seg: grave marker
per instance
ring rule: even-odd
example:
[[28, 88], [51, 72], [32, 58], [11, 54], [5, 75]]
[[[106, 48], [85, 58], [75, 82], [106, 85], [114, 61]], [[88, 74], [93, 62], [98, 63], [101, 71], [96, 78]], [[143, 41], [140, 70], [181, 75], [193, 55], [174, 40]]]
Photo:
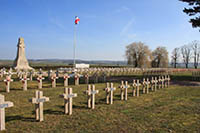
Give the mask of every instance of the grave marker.
[[42, 121], [44, 120], [43, 113], [43, 103], [49, 101], [49, 98], [44, 96], [43, 97], [43, 92], [42, 91], [38, 91], [38, 89], [35, 93], [35, 98], [33, 98], [30, 100], [34, 105], [35, 103], [35, 109], [36, 113], [35, 114], [36, 120], [41, 122]]
[[30, 81], [34, 80], [33, 79], [34, 72], [32, 70], [30, 73]]
[[38, 89], [42, 89], [42, 80], [46, 79], [41, 76], [43, 75], [39, 75], [37, 79], [38, 83]]
[[170, 75], [168, 75], [167, 78], [167, 87], [171, 86], [170, 85]]
[[80, 75], [79, 74], [75, 74], [74, 78], [75, 80], [75, 85], [79, 85], [79, 81]]
[[147, 95], [149, 92], [149, 88], [150, 82], [148, 78], [146, 79], [146, 83]]
[[162, 80], [159, 75], [158, 80], [158, 89], [162, 88], [161, 87], [161, 84]]
[[25, 76], [21, 79], [23, 86], [23, 90], [26, 91], [27, 89], [27, 80], [28, 82], [29, 78], [27, 78], [27, 75], [23, 75]]
[[145, 94], [146, 84], [145, 78], [143, 78], [143, 94]]
[[67, 75], [69, 74], [65, 74], [63, 78], [64, 78], [64, 87], [67, 87], [68, 85], [68, 79], [71, 77]]
[[124, 100], [124, 81], [121, 81], [121, 85], [119, 87], [121, 91], [121, 100]]
[[5, 99], [4, 95], [1, 95], [0, 93], [0, 128], [1, 132], [3, 130], [5, 130], [5, 108], [12, 107], [13, 106], [13, 102], [7, 101], [5, 101]]
[[87, 74], [83, 77], [85, 77], [85, 84], [89, 84], [89, 75]]
[[110, 83], [110, 87], [109, 88], [109, 83], [107, 83], [107, 88], [105, 88], [106, 94], [106, 103], [109, 104], [113, 104], [113, 91], [117, 89], [113, 87], [113, 83]]
[[[88, 96], [88, 108], [90, 108], [94, 109], [95, 107], [95, 94], [98, 94], [99, 92], [99, 90], [95, 90], [95, 85], [92, 85], [92, 91], [91, 89], [91, 85], [88, 85], [88, 91], [87, 89], [86, 93]], [[92, 106], [91, 107], [91, 105], [92, 105]]]
[[136, 96], [136, 90], [137, 84], [135, 80], [133, 80], [133, 85], [132, 83], [133, 89], [133, 93], [132, 91], [133, 96]]
[[141, 81], [137, 80], [137, 96], [138, 98], [140, 94], [139, 93], [140, 89], [140, 85], [142, 84], [138, 83]]
[[125, 96], [125, 100], [127, 100], [128, 96], [128, 88], [131, 86], [128, 85], [128, 81], [125, 82], [124, 90]]
[[158, 81], [156, 76], [155, 78], [154, 85], [156, 91], [157, 89], [157, 85]]
[[9, 93], [10, 91], [10, 82], [13, 82], [13, 79], [11, 79], [11, 76], [6, 76], [6, 79], [4, 81], [6, 85], [6, 92]]
[[161, 78], [162, 86], [160, 87], [164, 88], [164, 82], [165, 80], [163, 75]]
[[[152, 77], [151, 84], [151, 90], [154, 91], [155, 86], [155, 82], [154, 77]], [[155, 90], [156, 92], [156, 89]]]
[[55, 75], [57, 74], [54, 74], [51, 76], [52, 88], [56, 88], [56, 79], [57, 79], [59, 78]]
[[64, 88], [64, 94], [63, 94], [60, 96], [64, 98], [65, 113], [65, 114], [72, 115], [72, 99], [73, 97], [77, 97], [77, 94], [72, 92], [72, 88]]

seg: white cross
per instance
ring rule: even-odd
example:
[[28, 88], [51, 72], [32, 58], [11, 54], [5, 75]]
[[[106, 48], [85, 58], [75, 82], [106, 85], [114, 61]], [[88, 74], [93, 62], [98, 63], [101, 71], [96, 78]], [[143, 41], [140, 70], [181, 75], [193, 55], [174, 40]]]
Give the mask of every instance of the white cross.
[[35, 103], [36, 118], [37, 121], [43, 121], [44, 120], [43, 113], [43, 103], [49, 101], [49, 97], [47, 97], [43, 96], [43, 92], [42, 91], [38, 91], [38, 89], [35, 94], [35, 97], [30, 100], [30, 103], [31, 101], [34, 105]]
[[72, 88], [65, 88], [64, 90], [64, 94], [63, 94], [60, 96], [64, 98], [65, 113], [66, 114], [71, 115], [72, 113], [72, 99], [73, 97], [77, 97], [77, 94], [72, 92]]
[[8, 92], [9, 94], [10, 90], [10, 82], [13, 82], [13, 79], [11, 79], [11, 76], [6, 76], [6, 79], [4, 81], [6, 84], [6, 92]]
[[[90, 108], [94, 109], [95, 107], [95, 94], [99, 93], [99, 90], [95, 90], [95, 85], [92, 85], [92, 91], [91, 89], [91, 85], [88, 85], [88, 90], [86, 90], [86, 94], [88, 95], [88, 108]], [[92, 103], [92, 108], [91, 106]]]
[[3, 101], [5, 100], [4, 95], [1, 95], [0, 93], [0, 128], [1, 132], [3, 130], [5, 130], [5, 108], [14, 106], [13, 103], [14, 102], [7, 101]]

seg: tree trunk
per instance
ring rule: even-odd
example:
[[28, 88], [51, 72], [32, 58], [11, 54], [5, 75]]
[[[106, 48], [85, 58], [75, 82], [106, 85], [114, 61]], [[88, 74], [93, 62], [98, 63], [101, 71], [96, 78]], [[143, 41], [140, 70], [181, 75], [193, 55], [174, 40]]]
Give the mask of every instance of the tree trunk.
[[188, 62], [186, 65], [186, 68], [188, 68]]

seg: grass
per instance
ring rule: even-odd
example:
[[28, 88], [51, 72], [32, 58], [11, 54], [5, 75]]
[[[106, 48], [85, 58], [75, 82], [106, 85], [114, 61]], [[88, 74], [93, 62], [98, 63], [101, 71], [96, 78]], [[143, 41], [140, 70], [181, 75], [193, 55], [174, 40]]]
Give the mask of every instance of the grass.
[[[93, 132], [155, 132], [200, 132], [200, 87], [186, 86], [171, 86], [168, 88], [163, 89], [147, 94], [143, 94], [139, 97], [131, 97], [131, 87], [129, 90], [129, 94], [128, 101], [120, 101], [120, 92], [119, 87], [114, 93], [114, 105], [105, 105], [105, 92], [102, 90], [106, 87], [104, 83], [96, 84], [96, 89], [100, 91], [100, 93], [96, 95], [96, 108], [93, 110], [87, 109], [87, 96], [83, 93], [87, 89], [87, 85], [82, 84], [79, 86], [71, 86], [74, 92], [79, 96], [73, 99], [73, 114], [70, 116], [64, 114], [63, 99], [58, 96], [64, 92], [62, 80], [60, 80], [57, 88], [51, 88], [51, 85], [49, 81], [45, 81], [43, 91], [44, 95], [50, 98], [49, 102], [44, 103], [44, 122], [35, 122], [34, 105], [27, 100], [31, 99], [34, 96], [37, 85], [37, 81], [28, 81], [28, 91], [22, 91], [20, 82], [15, 82], [11, 83], [11, 93], [5, 93], [5, 86], [3, 82], [0, 83], [1, 92], [5, 97], [6, 101], [10, 101], [14, 102], [14, 107], [8, 108], [6, 110], [6, 131], [9, 132], [76, 132], [84, 133]], [[120, 85], [116, 82], [113, 86], [117, 87]]]

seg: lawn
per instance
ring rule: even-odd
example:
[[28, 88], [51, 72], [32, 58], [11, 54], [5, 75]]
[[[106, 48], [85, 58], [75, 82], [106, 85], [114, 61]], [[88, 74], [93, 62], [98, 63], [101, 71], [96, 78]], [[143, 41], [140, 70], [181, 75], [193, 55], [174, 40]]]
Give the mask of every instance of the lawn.
[[148, 94], [143, 94], [139, 97], [132, 97], [132, 88], [129, 89], [129, 94], [128, 101], [120, 101], [120, 95], [119, 84], [114, 82], [114, 86], [118, 88], [114, 93], [114, 105], [105, 105], [105, 90], [104, 92], [105, 85], [104, 83], [96, 84], [96, 89], [100, 91], [100, 93], [96, 95], [96, 108], [93, 110], [87, 108], [87, 97], [84, 92], [87, 88], [87, 85], [83, 84], [79, 86], [71, 86], [74, 92], [79, 96], [73, 99], [73, 114], [70, 116], [64, 114], [64, 100], [58, 96], [64, 92], [62, 80], [58, 83], [58, 88], [51, 88], [51, 85], [49, 81], [45, 81], [43, 91], [44, 95], [50, 98], [49, 102], [44, 103], [44, 122], [35, 122], [34, 105], [28, 101], [34, 96], [37, 85], [37, 81], [28, 81], [28, 91], [22, 91], [21, 86], [21, 82], [15, 82], [11, 83], [11, 93], [5, 93], [5, 85], [2, 81], [0, 84], [1, 94], [5, 95], [5, 100], [14, 102], [14, 107], [8, 108], [6, 110], [6, 131], [9, 132], [80, 132], [84, 133], [91, 132], [155, 132], [200, 132], [200, 86], [178, 86], [174, 85], [164, 89], [159, 90], [156, 92], [151, 92]]

